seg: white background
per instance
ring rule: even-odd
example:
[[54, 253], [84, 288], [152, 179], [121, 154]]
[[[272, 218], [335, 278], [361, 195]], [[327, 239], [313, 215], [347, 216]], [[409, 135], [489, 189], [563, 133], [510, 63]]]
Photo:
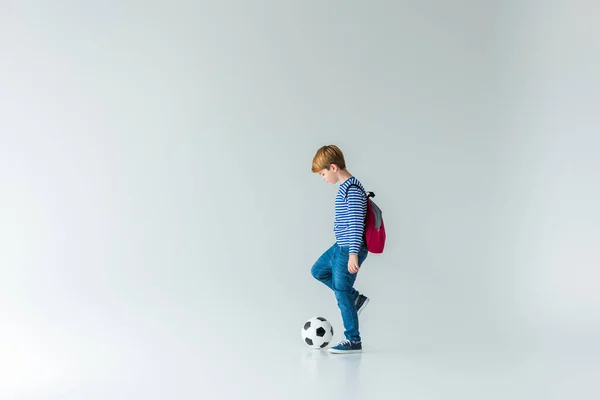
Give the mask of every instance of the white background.
[[[590, 1], [343, 2], [339, 1], [152, 1], [25, 1], [0, 3], [0, 395], [2, 399], [332, 398], [535, 398], [597, 398], [597, 338], [600, 333], [599, 265], [600, 261], [599, 116], [600, 95], [598, 5]], [[303, 321], [318, 314], [331, 320], [341, 340], [343, 328], [333, 294], [309, 275], [313, 261], [333, 243], [333, 202], [337, 186], [328, 186], [309, 170], [316, 148], [333, 142], [342, 148], [350, 171], [376, 194], [386, 222], [388, 241], [384, 255], [369, 255], [355, 285], [373, 300], [360, 319], [365, 351], [360, 359], [333, 358], [306, 349], [299, 338]]]

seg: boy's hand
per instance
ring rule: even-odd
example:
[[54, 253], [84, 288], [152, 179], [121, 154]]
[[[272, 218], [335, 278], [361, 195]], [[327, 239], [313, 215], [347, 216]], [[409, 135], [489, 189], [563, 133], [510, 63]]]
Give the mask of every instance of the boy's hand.
[[356, 254], [351, 254], [349, 255], [348, 266], [348, 271], [352, 274], [356, 274], [359, 270], [358, 259], [358, 255]]

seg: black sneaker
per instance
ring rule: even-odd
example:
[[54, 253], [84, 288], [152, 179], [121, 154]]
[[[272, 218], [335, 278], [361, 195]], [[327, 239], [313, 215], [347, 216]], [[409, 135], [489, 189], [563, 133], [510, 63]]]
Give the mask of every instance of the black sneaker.
[[370, 300], [369, 298], [361, 294], [357, 297], [357, 298], [355, 302], [355, 306], [357, 310], [357, 314], [360, 315], [360, 314], [368, 304]]
[[362, 352], [362, 346], [361, 342], [353, 342], [348, 340], [344, 340], [337, 345], [332, 347], [328, 350], [330, 353], [339, 354], [347, 354], [358, 353]]

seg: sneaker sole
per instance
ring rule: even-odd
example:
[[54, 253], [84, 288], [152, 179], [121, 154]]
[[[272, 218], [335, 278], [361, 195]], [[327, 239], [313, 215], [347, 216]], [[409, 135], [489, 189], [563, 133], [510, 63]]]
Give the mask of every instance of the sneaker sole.
[[360, 353], [363, 351], [361, 350], [339, 350], [329, 349], [329, 353], [336, 354], [351, 354]]
[[367, 297], [362, 305], [357, 311], [357, 315], [361, 315], [359, 314], [365, 309], [368, 304], [370, 300], [368, 297]]

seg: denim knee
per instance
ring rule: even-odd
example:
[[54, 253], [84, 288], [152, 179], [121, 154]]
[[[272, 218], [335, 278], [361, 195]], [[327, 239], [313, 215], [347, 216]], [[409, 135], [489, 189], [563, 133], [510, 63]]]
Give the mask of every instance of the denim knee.
[[315, 279], [319, 279], [318, 275], [319, 269], [317, 266], [317, 264], [314, 264], [311, 269], [311, 273], [312, 275]]
[[327, 277], [327, 266], [324, 265], [318, 262], [313, 265], [311, 269], [311, 273], [314, 278], [318, 280], [322, 280], [322, 279]]

